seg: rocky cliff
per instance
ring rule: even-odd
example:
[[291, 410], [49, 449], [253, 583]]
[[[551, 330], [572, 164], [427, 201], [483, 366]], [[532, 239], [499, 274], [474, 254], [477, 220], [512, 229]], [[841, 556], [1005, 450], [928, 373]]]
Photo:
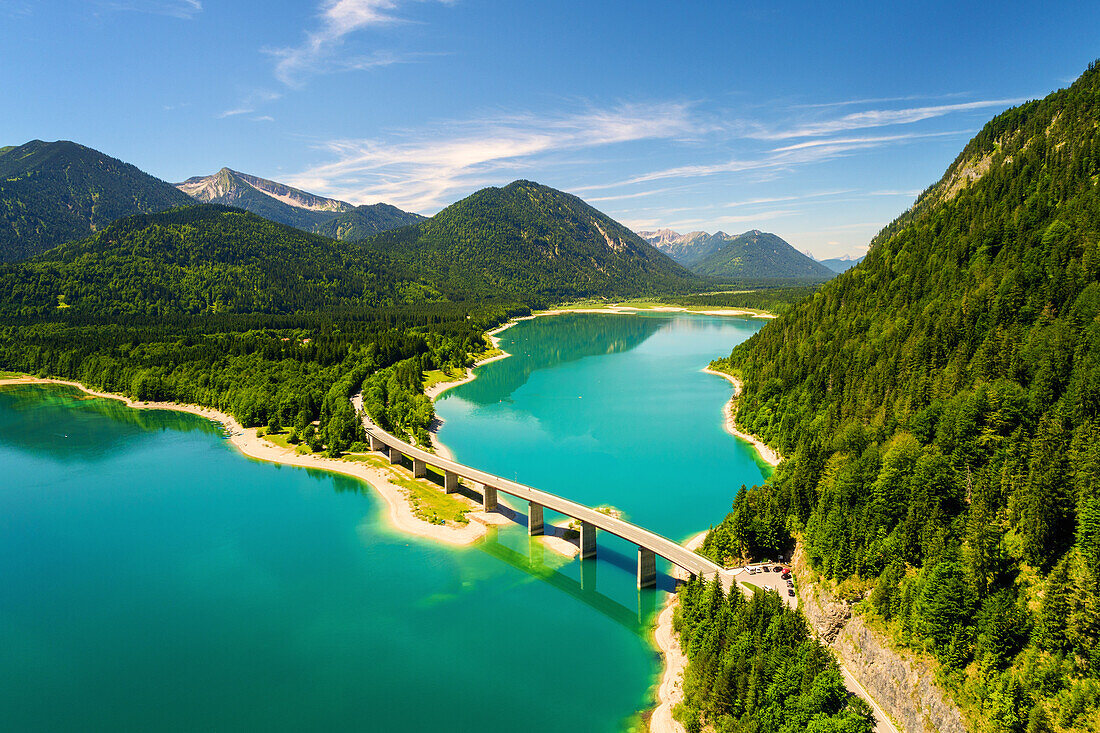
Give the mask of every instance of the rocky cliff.
[[833, 649], [840, 662], [869, 693], [903, 733], [968, 733], [962, 715], [943, 690], [935, 684], [936, 674], [930, 663], [891, 648], [889, 641], [878, 632], [869, 628], [862, 618], [853, 614], [848, 603], [834, 598], [817, 582], [806, 582], [816, 575], [809, 569], [800, 544], [794, 556], [793, 565], [797, 576], [800, 605], [816, 635]]

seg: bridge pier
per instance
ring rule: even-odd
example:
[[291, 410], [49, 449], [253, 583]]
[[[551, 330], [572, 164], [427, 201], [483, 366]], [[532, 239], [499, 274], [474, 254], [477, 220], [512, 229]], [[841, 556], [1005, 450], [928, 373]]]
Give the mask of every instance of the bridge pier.
[[482, 489], [483, 495], [483, 510], [487, 512], [495, 510], [498, 505], [498, 492], [497, 488], [489, 485], [483, 485]]
[[369, 439], [370, 451], [386, 451], [386, 445], [379, 439], [370, 434]]
[[427, 465], [425, 461], [417, 459], [413, 459], [413, 476], [416, 478], [424, 478], [427, 474]]
[[580, 557], [582, 560], [596, 557], [597, 552], [596, 539], [596, 527], [590, 523], [581, 520], [579, 543]]
[[655, 553], [651, 550], [640, 546], [638, 547], [637, 568], [637, 586], [639, 589], [656, 586], [656, 574]]
[[389, 460], [391, 465], [396, 465], [401, 463], [402, 457], [402, 453], [394, 447], [389, 447]]
[[529, 502], [528, 525], [529, 536], [542, 535], [544, 531], [543, 514], [543, 506], [533, 502]]
[[444, 485], [445, 493], [449, 494], [454, 493], [458, 490], [458, 475], [451, 471], [444, 471]]

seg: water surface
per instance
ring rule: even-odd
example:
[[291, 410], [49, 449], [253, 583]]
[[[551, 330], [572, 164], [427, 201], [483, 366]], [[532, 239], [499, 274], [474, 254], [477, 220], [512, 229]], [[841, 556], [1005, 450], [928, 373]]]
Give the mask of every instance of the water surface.
[[[618, 730], [633, 712], [645, 708], [660, 662], [649, 643], [648, 626], [661, 594], [634, 589], [632, 548], [602, 536], [598, 563], [567, 562], [511, 526], [477, 547], [458, 550], [397, 533], [387, 526], [381, 501], [351, 478], [243, 459], [209, 421], [179, 412], [130, 410], [116, 400], [88, 399], [71, 388], [22, 386], [0, 390], [0, 716], [5, 730], [148, 731], [419, 730], [494, 731]], [[481, 368], [478, 380], [450, 392], [437, 406], [447, 421], [441, 435], [462, 461], [591, 503], [614, 503], [636, 521], [678, 539], [722, 519], [737, 486], [763, 475], [749, 450], [722, 431], [721, 411], [730, 387], [698, 370], [760, 327], [757, 321], [686, 316], [588, 316], [530, 320], [503, 333], [504, 347], [517, 355]]]

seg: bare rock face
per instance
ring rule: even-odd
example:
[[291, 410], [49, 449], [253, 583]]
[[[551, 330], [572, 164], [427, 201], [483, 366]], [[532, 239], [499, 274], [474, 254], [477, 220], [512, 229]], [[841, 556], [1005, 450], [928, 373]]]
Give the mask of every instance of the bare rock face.
[[[891, 648], [887, 639], [867, 626], [859, 616], [853, 616], [849, 603], [832, 598], [819, 584], [800, 581], [798, 587], [800, 604], [815, 634], [836, 653], [840, 662], [886, 712], [901, 731], [908, 733], [968, 733], [960, 711], [935, 683], [935, 671], [928, 662]], [[809, 577], [804, 555], [800, 544], [792, 563], [799, 578]]]

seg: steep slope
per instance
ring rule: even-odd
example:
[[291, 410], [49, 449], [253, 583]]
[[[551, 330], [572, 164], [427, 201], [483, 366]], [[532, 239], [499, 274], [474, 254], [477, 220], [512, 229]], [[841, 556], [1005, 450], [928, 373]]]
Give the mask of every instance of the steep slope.
[[317, 196], [274, 182], [234, 171], [228, 168], [223, 168], [215, 174], [203, 177], [194, 177], [175, 185], [178, 189], [199, 202], [227, 205], [247, 210], [269, 220], [309, 231], [316, 225], [331, 218], [335, 215], [352, 210], [354, 206], [345, 202]]
[[662, 252], [666, 254], [683, 266], [690, 269], [694, 263], [713, 253], [726, 235], [720, 232], [721, 238], [716, 239], [702, 231], [695, 231], [685, 234], [680, 234], [668, 228], [655, 231], [648, 231], [638, 232], [640, 236]]
[[381, 231], [411, 224], [423, 218], [388, 205], [358, 206], [342, 201], [316, 195], [270, 180], [223, 168], [215, 174], [191, 178], [175, 185], [178, 189], [197, 201], [231, 206], [249, 211], [269, 220], [337, 239], [353, 241]]
[[722, 553], [771, 552], [791, 528], [799, 531], [810, 564], [851, 597], [865, 597], [859, 608], [887, 626], [895, 641], [933, 653], [955, 695], [981, 730], [1051, 730], [1050, 719], [1062, 730], [1095, 730], [1100, 723], [1096, 697], [1087, 694], [1100, 661], [1100, 427], [1100, 68], [1095, 62], [1073, 86], [999, 114], [971, 140], [943, 176], [916, 204], [875, 238], [866, 259], [766, 327], [717, 365], [743, 378], [737, 421], [791, 458], [767, 488], [740, 494], [712, 549]]
[[520, 295], [544, 302], [583, 296], [605, 296], [680, 291], [698, 287], [698, 281], [688, 272], [626, 228], [574, 196], [528, 181], [517, 181], [503, 188], [485, 188], [415, 225], [376, 235], [362, 242], [365, 248], [388, 256], [410, 276], [421, 276], [439, 283], [455, 298], [480, 297], [497, 294]]
[[858, 264], [864, 259], [864, 255], [856, 258], [849, 257], [833, 258], [820, 260], [820, 264], [824, 265], [834, 272], [839, 273], [843, 272]]
[[699, 231], [681, 235], [668, 229], [638, 233], [644, 239], [688, 269], [701, 276], [727, 280], [764, 279], [802, 279], [815, 282], [821, 282], [833, 276], [833, 271], [800, 252], [776, 235], [754, 230], [735, 236], [719, 231], [712, 235]]
[[719, 233], [711, 237], [711, 241], [701, 243], [702, 247], [711, 249], [710, 253], [696, 260], [691, 266], [692, 271], [701, 276], [719, 279], [732, 280], [751, 278], [786, 278], [822, 281], [833, 277], [833, 272], [796, 249], [777, 235], [756, 230], [752, 230], [733, 237]]
[[90, 238], [63, 245], [24, 262], [0, 267], [0, 315], [39, 318], [65, 309], [73, 313], [165, 316], [174, 314], [261, 313], [294, 313], [353, 306], [376, 305], [399, 299], [432, 297], [432, 290], [402, 282], [346, 245], [266, 220], [247, 212], [215, 205], [198, 205], [156, 214], [134, 216], [120, 220]]
[[311, 232], [337, 240], [355, 242], [377, 233], [417, 223], [426, 218], [418, 214], [407, 212], [388, 204], [381, 203], [372, 205], [362, 205], [312, 226]]
[[165, 182], [144, 173], [135, 167], [91, 149], [68, 141], [46, 142], [35, 140], [23, 145], [6, 149], [0, 156], [0, 262], [18, 261], [73, 239], [84, 237], [123, 217], [138, 213], [154, 212], [191, 203], [190, 199]]

